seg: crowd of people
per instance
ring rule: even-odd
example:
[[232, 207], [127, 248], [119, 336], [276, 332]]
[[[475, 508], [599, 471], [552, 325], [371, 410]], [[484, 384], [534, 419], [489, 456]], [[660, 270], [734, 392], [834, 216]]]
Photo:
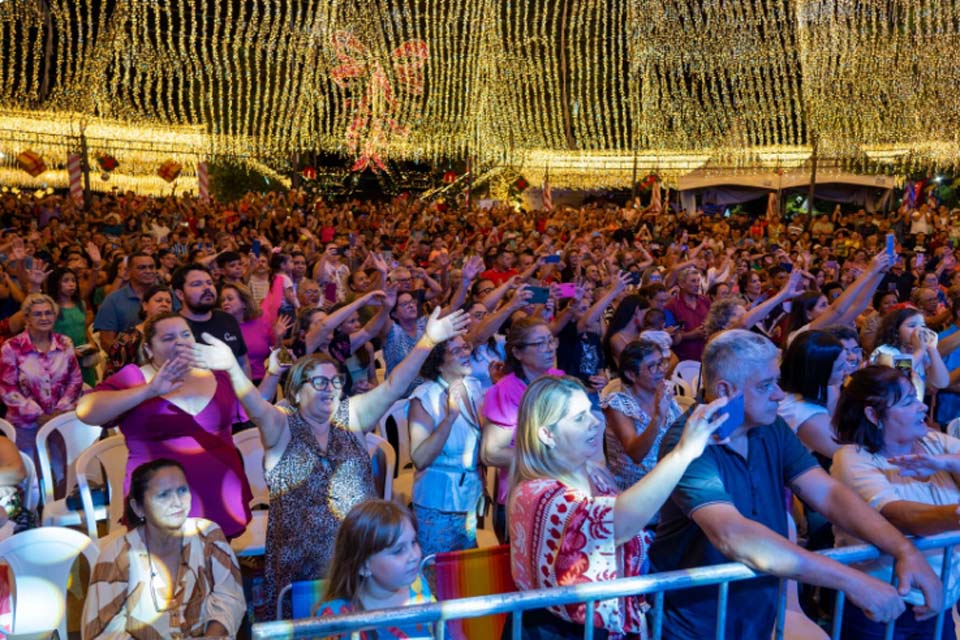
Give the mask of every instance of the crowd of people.
[[[106, 638], [148, 625], [158, 634], [234, 635], [246, 610], [237, 562], [229, 545], [251, 522], [250, 488], [231, 436], [244, 428], [259, 430], [270, 503], [266, 541], [265, 597], [271, 602], [292, 581], [328, 579], [317, 613], [378, 609], [431, 600], [430, 580], [420, 575], [421, 555], [474, 548], [479, 519], [492, 517], [499, 540], [510, 544], [513, 579], [524, 590], [741, 561], [768, 576], [729, 585], [727, 638], [769, 638], [776, 618], [779, 577], [809, 585], [787, 600], [800, 625], [830, 620], [829, 590], [845, 591], [844, 638], [880, 638], [886, 621], [896, 620], [896, 638], [933, 637], [933, 615], [960, 599], [956, 571], [940, 577], [941, 556], [919, 553], [905, 536], [957, 529], [960, 473], [960, 287], [958, 210], [918, 201], [888, 213], [842, 210], [813, 215], [716, 215], [601, 203], [519, 214], [514, 208], [467, 209], [400, 197], [388, 202], [326, 203], [296, 191], [246, 196], [232, 205], [122, 193], [96, 196], [86, 210], [57, 195], [38, 200], [7, 192], [0, 202], [0, 398], [20, 451], [36, 457], [36, 431], [53, 417], [73, 410], [86, 425], [118, 428], [128, 447], [125, 527], [104, 541], [85, 605], [83, 637]], [[365, 438], [397, 400], [408, 400], [409, 454], [415, 473], [410, 505], [379, 500]], [[715, 587], [666, 593], [664, 638], [711, 637], [717, 617]], [[646, 601], [640, 596], [597, 603], [597, 638], [646, 638]], [[0, 537], [36, 524], [22, 509], [22, 461], [0, 447]], [[582, 637], [585, 608], [575, 604], [524, 614], [524, 638]], [[865, 541], [880, 547], [891, 559], [848, 567], [811, 551]], [[430, 628], [387, 629], [387, 637], [430, 637]], [[499, 470], [493, 496], [483, 482], [487, 467]], [[949, 615], [943, 637], [955, 637]]]

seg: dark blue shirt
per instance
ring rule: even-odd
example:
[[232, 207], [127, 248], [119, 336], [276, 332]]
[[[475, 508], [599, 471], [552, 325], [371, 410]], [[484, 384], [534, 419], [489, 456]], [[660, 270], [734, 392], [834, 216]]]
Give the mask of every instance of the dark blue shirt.
[[[731, 562], [708, 539], [691, 517], [696, 510], [707, 505], [722, 503], [733, 505], [743, 517], [759, 523], [785, 537], [788, 533], [785, 504], [786, 488], [795, 478], [818, 466], [817, 462], [780, 417], [773, 424], [754, 428], [748, 432], [748, 459], [744, 458], [726, 445], [710, 445], [698, 459], [692, 462], [661, 511], [661, 519], [649, 554], [656, 571], [673, 571]], [[732, 640], [770, 638], [775, 624], [778, 589], [778, 578], [770, 577], [730, 583], [725, 637]], [[715, 637], [718, 586], [707, 587], [666, 592], [664, 600], [663, 638], [697, 640]], [[690, 411], [672, 425], [665, 436], [660, 451], [661, 458], [677, 445]]]

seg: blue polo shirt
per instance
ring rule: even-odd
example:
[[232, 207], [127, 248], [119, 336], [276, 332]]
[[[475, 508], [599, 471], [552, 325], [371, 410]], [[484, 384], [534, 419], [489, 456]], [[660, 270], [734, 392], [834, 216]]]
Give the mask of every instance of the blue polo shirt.
[[[649, 554], [656, 571], [669, 571], [693, 568], [730, 562], [708, 539], [691, 517], [696, 510], [707, 505], [722, 503], [732, 504], [744, 517], [757, 522], [785, 537], [787, 533], [785, 490], [795, 477], [820, 466], [782, 419], [778, 417], [774, 424], [753, 428], [748, 433], [748, 459], [744, 458], [726, 445], [709, 445], [701, 456], [690, 465], [661, 511], [661, 519]], [[770, 638], [775, 624], [779, 580], [773, 577], [730, 583], [725, 637], [731, 640]], [[665, 592], [664, 602], [663, 638], [698, 640], [715, 637], [718, 586]], [[664, 437], [660, 452], [661, 458], [677, 445], [690, 411], [673, 424]]]
[[141, 305], [141, 299], [128, 283], [106, 296], [98, 309], [93, 326], [94, 331], [102, 331], [122, 332], [137, 325], [140, 321], [139, 312]]

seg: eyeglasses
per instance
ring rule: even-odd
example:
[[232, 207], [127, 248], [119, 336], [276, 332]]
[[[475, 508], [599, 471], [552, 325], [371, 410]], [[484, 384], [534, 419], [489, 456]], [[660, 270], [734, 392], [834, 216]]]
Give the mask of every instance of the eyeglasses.
[[534, 347], [537, 351], [544, 352], [550, 351], [557, 347], [558, 341], [555, 337], [551, 337], [539, 341], [528, 343], [523, 343], [521, 347]]
[[317, 391], [324, 391], [332, 387], [332, 388], [337, 390], [342, 389], [345, 381], [343, 375], [337, 375], [332, 377], [320, 376], [315, 376], [307, 379], [307, 382]]
[[479, 289], [476, 293], [476, 295], [481, 297], [485, 296], [495, 290], [494, 286], [489, 288]]
[[662, 358], [662, 359], [649, 363], [645, 365], [648, 371], [653, 372], [657, 371], [659, 369], [668, 369], [670, 364], [670, 358]]

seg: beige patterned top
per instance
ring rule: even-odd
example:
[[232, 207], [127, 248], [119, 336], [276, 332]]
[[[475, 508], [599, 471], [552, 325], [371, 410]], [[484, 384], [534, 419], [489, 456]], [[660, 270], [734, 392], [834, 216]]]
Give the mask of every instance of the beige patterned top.
[[[139, 640], [172, 639], [202, 636], [209, 621], [220, 621], [232, 636], [236, 634], [245, 610], [245, 602], [238, 563], [219, 526], [209, 520], [188, 517], [184, 525], [184, 543], [179, 574], [180, 580], [172, 602], [163, 601], [164, 587], [151, 591], [151, 565], [141, 527], [132, 531], [121, 530], [103, 540], [99, 557], [93, 570], [84, 609], [82, 640], [134, 638]], [[169, 581], [162, 566], [155, 561], [152, 566], [165, 574], [159, 579]]]

